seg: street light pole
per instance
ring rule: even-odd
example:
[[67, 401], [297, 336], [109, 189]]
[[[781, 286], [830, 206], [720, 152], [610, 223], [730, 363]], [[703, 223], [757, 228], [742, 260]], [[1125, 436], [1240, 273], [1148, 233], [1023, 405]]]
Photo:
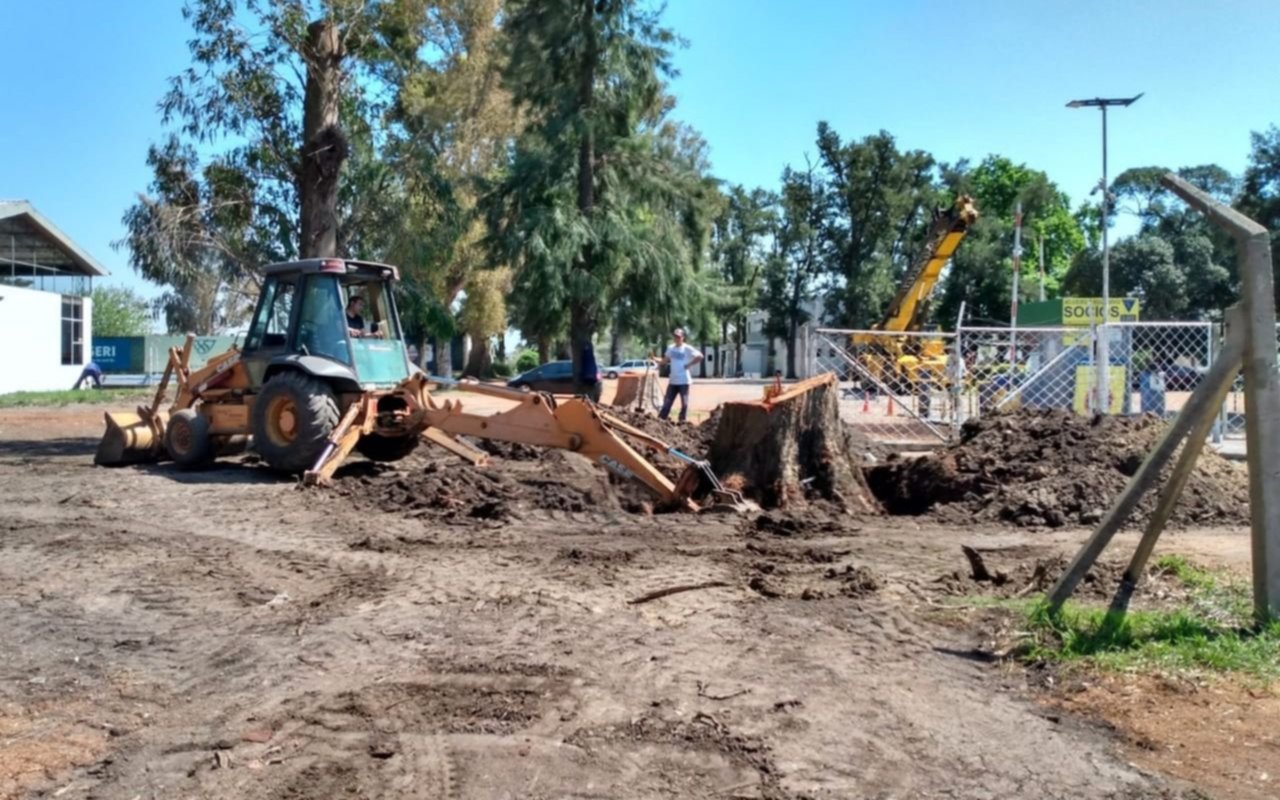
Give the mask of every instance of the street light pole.
[[1099, 98], [1069, 101], [1067, 108], [1096, 107], [1100, 109], [1102, 117], [1102, 177], [1100, 187], [1102, 195], [1101, 210], [1102, 280], [1102, 300], [1097, 347], [1098, 369], [1097, 373], [1096, 410], [1104, 414], [1109, 408], [1109, 333], [1106, 326], [1109, 316], [1110, 302], [1108, 216], [1109, 204], [1107, 152], [1107, 109], [1111, 106], [1127, 107], [1137, 101], [1144, 93], [1130, 98]]

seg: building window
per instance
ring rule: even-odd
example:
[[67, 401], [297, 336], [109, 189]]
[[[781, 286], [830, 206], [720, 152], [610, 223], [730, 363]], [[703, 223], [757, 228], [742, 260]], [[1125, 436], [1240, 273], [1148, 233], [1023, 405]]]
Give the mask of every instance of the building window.
[[64, 295], [61, 300], [61, 364], [66, 365], [79, 365], [83, 363], [83, 298]]

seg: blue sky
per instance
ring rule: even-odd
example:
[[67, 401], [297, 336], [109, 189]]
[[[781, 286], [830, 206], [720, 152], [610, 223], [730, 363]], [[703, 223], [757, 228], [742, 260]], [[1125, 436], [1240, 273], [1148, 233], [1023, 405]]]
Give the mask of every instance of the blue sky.
[[[732, 182], [774, 187], [783, 166], [812, 154], [817, 120], [827, 119], [846, 139], [888, 129], [903, 147], [926, 149], [945, 162], [997, 153], [1046, 171], [1077, 202], [1087, 194], [1100, 172], [1100, 125], [1097, 111], [1063, 108], [1074, 97], [1146, 95], [1134, 106], [1111, 114], [1111, 175], [1131, 166], [1218, 163], [1238, 173], [1246, 163], [1250, 131], [1280, 123], [1280, 81], [1275, 80], [1274, 54], [1280, 45], [1280, 1], [1226, 0], [1219, 2], [1112, 0], [983, 0], [968, 3], [934, 0], [670, 0], [664, 20], [690, 42], [677, 56], [677, 116], [698, 128], [709, 142], [715, 173]], [[0, 198], [26, 198], [113, 271], [111, 281], [142, 288], [122, 253], [109, 246], [122, 235], [121, 214], [148, 182], [145, 149], [164, 134], [155, 107], [170, 77], [186, 65], [188, 31], [177, 0], [46, 0], [40, 3], [5, 2], [3, 20], [10, 35], [3, 58], [8, 78], [0, 92], [6, 119], [0, 130]]]

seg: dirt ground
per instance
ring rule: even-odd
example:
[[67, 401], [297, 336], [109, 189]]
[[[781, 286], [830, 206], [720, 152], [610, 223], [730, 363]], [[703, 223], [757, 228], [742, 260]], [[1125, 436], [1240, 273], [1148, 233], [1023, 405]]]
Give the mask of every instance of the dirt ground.
[[[101, 410], [74, 408], [0, 413], [0, 797], [119, 798], [671, 798], [928, 797], [1191, 798], [1194, 785], [1218, 797], [1272, 797], [1280, 755], [1274, 700], [1220, 706], [1211, 689], [1125, 683], [1062, 693], [1037, 688], [1022, 669], [993, 662], [979, 628], [938, 614], [952, 596], [947, 577], [967, 568], [960, 544], [1022, 561], [1071, 552], [1085, 532], [943, 525], [916, 518], [833, 518], [642, 515], [588, 500], [504, 505], [502, 514], [389, 508], [359, 499], [362, 485], [396, 476], [356, 461], [333, 491], [304, 490], [243, 461], [198, 474], [163, 466], [109, 470], [91, 467]], [[1165, 546], [1204, 561], [1243, 570], [1249, 554], [1243, 530], [1182, 530]], [[569, 458], [495, 459], [496, 484], [599, 479]], [[1185, 757], [1213, 729], [1237, 737], [1252, 761]], [[1203, 719], [1227, 707], [1236, 715], [1182, 731], [1160, 721]], [[405, 462], [404, 471], [441, 463], [432, 456]], [[702, 587], [649, 599], [664, 589]]]

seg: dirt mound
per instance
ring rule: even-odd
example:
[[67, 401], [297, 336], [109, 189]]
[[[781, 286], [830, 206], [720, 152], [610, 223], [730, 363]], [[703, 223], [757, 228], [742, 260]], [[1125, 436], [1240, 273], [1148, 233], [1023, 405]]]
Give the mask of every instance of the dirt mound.
[[[866, 470], [869, 486], [891, 514], [931, 514], [952, 521], [995, 520], [1027, 527], [1054, 527], [1096, 524], [1124, 488], [1164, 430], [1164, 421], [1152, 416], [1113, 416], [1085, 417], [1061, 410], [1022, 410], [966, 422], [957, 445], [921, 458], [895, 458]], [[1173, 514], [1174, 524], [1243, 524], [1248, 522], [1248, 492], [1246, 471], [1207, 448], [1202, 453]], [[1156, 496], [1150, 492], [1129, 521], [1130, 526], [1141, 527], [1154, 507]]]
[[706, 452], [708, 443], [707, 435], [714, 435], [715, 427], [705, 428], [707, 421], [699, 425], [662, 420], [653, 415], [631, 409], [610, 409], [609, 415], [662, 441], [688, 455], [700, 458]]
[[617, 507], [617, 501], [606, 488], [603, 474], [574, 475], [584, 470], [567, 470], [563, 479], [547, 478], [534, 463], [528, 473], [477, 467], [455, 461], [442, 460], [408, 461], [406, 468], [385, 474], [359, 475], [335, 481], [334, 490], [359, 505], [413, 517], [502, 521], [518, 517], [528, 509], [582, 512]]

